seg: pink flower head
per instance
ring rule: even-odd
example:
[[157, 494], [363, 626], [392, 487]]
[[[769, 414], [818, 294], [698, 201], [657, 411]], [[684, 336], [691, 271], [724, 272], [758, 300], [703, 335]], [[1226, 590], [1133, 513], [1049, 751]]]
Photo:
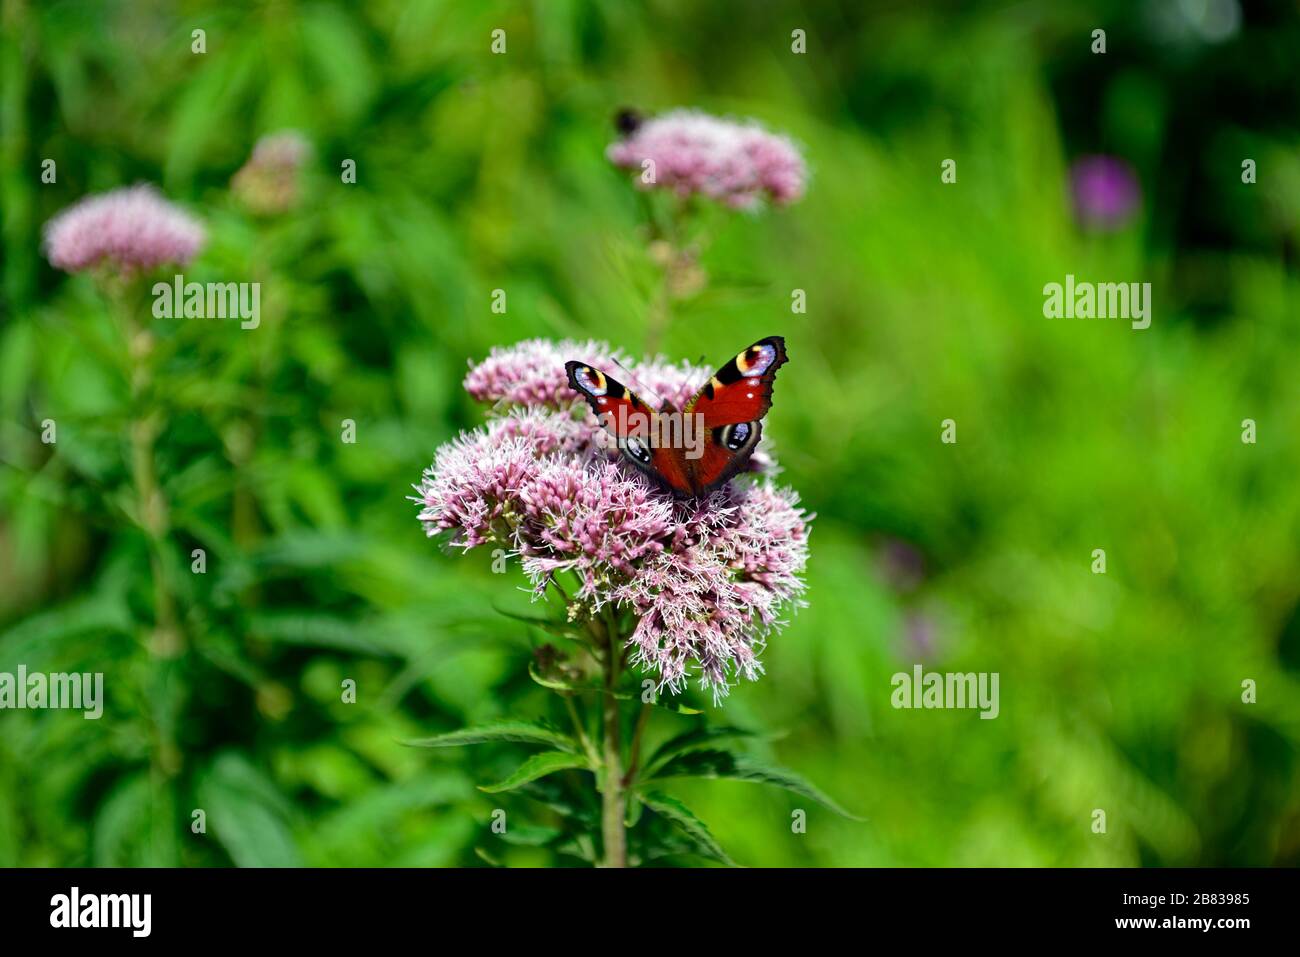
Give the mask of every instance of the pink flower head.
[[196, 255], [206, 240], [205, 230], [198, 221], [167, 200], [153, 186], [142, 184], [88, 197], [59, 213], [46, 224], [44, 235], [46, 255], [53, 266], [69, 272], [79, 272], [105, 262], [124, 274], [146, 271], [166, 263], [186, 264]]
[[653, 176], [649, 185], [668, 189], [682, 196], [702, 195], [735, 208], [755, 208], [765, 197], [778, 206], [793, 203], [803, 196], [808, 173], [802, 156], [790, 139], [767, 131], [755, 121], [738, 122], [690, 110], [677, 110], [645, 121], [624, 138], [608, 146], [607, 157], [617, 166]]
[[249, 159], [232, 179], [231, 188], [244, 204], [257, 213], [268, 215], [282, 213], [296, 206], [300, 202], [302, 169], [312, 155], [312, 145], [302, 135], [294, 131], [282, 131], [263, 137], [257, 142]]
[[493, 541], [504, 541], [510, 534], [510, 527], [521, 490], [536, 476], [540, 466], [532, 445], [527, 439], [486, 430], [475, 430], [440, 448], [430, 469], [426, 470], [420, 484], [415, 486], [422, 508], [419, 517], [430, 537], [446, 531], [453, 532], [452, 544], [466, 549]]
[[733, 484], [707, 498], [677, 504], [678, 518], [671, 545], [633, 577], [612, 589], [614, 600], [630, 605], [638, 614], [638, 624], [630, 639], [636, 649], [632, 659], [660, 674], [660, 686], [678, 692], [684, 684], [692, 661], [699, 665], [701, 685], [712, 690], [716, 699], [728, 693], [731, 677], [742, 676], [753, 681], [763, 672], [758, 656], [766, 637], [780, 626], [779, 608], [797, 604], [805, 585], [801, 577], [807, 562], [807, 516], [793, 491], [770, 486]]
[[[638, 623], [629, 638], [632, 660], [657, 676], [659, 686], [678, 693], [692, 673], [718, 700], [738, 678], [756, 679], [763, 672], [758, 656], [766, 639], [782, 625], [782, 609], [799, 605], [807, 554], [808, 516], [792, 491], [739, 478], [707, 496], [679, 501], [603, 447], [597, 421], [564, 380], [564, 361], [576, 358], [609, 368], [612, 350], [604, 343], [552, 343], [534, 340], [498, 349], [470, 371], [464, 385], [473, 396], [496, 405], [487, 425], [444, 445], [416, 488], [421, 520], [429, 536], [450, 532], [452, 543], [466, 549], [490, 542], [504, 543], [517, 555], [539, 598], [559, 575], [573, 574], [577, 581], [569, 613], [595, 615], [608, 605], [634, 614]], [[680, 407], [709, 376], [701, 369], [653, 360], [611, 370], [637, 392], [649, 392]]]
[[565, 367], [567, 360], [580, 360], [603, 368], [614, 366], [615, 353], [607, 344], [591, 341], [580, 343], [568, 340], [557, 343], [541, 339], [532, 339], [511, 346], [493, 348], [488, 358], [471, 368], [464, 381], [465, 390], [476, 400], [511, 405], [569, 408], [581, 398], [569, 388]]

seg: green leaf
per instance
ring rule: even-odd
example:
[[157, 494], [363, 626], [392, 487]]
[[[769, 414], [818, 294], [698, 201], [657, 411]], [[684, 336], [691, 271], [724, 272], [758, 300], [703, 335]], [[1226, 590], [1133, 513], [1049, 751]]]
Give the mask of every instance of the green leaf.
[[631, 829], [635, 827], [641, 818], [644, 805], [638, 793], [634, 789], [627, 794], [627, 807], [624, 822], [626, 828]]
[[93, 834], [93, 864], [97, 867], [130, 867], [133, 861], [129, 850], [139, 843], [141, 835], [147, 835], [151, 809], [150, 805], [151, 791], [148, 775], [142, 773], [120, 782], [99, 808], [94, 821]]
[[394, 655], [396, 651], [372, 640], [368, 633], [375, 633], [379, 626], [372, 623], [352, 621], [333, 615], [293, 611], [251, 615], [247, 627], [248, 633], [254, 637], [274, 642], [349, 651], [375, 656]]
[[646, 763], [642, 777], [648, 779], [655, 776], [655, 772], [672, 758], [688, 752], [713, 748], [723, 741], [729, 741], [757, 736], [755, 732], [730, 726], [718, 726], [716, 727], [701, 727], [684, 732], [661, 745]]
[[493, 610], [505, 617], [540, 628], [551, 634], [570, 639], [576, 639], [578, 634], [575, 628], [567, 624], [553, 621], [545, 618], [523, 615], [506, 610], [494, 605]]
[[288, 867], [303, 866], [287, 817], [289, 803], [265, 774], [241, 755], [227, 751], [217, 758], [210, 771], [199, 784], [199, 802], [208, 812], [208, 827], [238, 867]]
[[692, 850], [700, 855], [730, 866], [737, 866], [712, 835], [705, 824], [691, 811], [677, 799], [660, 792], [649, 792], [640, 794], [640, 800], [652, 811], [672, 824], [685, 835]]
[[491, 867], [497, 868], [504, 867], [503, 863], [484, 848], [477, 846], [473, 848], [473, 853]]
[[564, 787], [563, 779], [543, 779], [530, 782], [518, 789], [518, 793], [535, 801], [562, 816], [573, 819], [576, 823], [589, 830], [598, 828], [600, 817], [599, 806], [595, 803], [593, 794], [587, 790], [581, 790]]
[[653, 775], [657, 779], [680, 777], [696, 777], [748, 781], [782, 788], [814, 801], [844, 817], [858, 821], [865, 820], [849, 812], [824, 793], [795, 773], [786, 769], [761, 763], [746, 756], [720, 750], [700, 750], [679, 755], [666, 763]]
[[562, 828], [539, 825], [520, 825], [516, 824], [507, 827], [505, 831], [500, 834], [500, 840], [512, 845], [539, 847], [548, 846], [566, 835]]
[[576, 768], [589, 769], [588, 763], [585, 757], [579, 755], [556, 751], [539, 753], [529, 758], [512, 774], [502, 782], [491, 786], [481, 786], [479, 789], [487, 793], [497, 793], [513, 789], [529, 782], [561, 770]]
[[471, 728], [467, 728], [425, 738], [403, 742], [408, 746], [430, 748], [456, 747], [498, 741], [548, 745], [569, 752], [579, 751], [579, 745], [574, 739], [543, 724], [520, 721], [502, 721]]
[[686, 715], [698, 715], [703, 713], [703, 711], [685, 704], [679, 703], [677, 696], [663, 696], [655, 695], [650, 703], [653, 705], [675, 713]]
[[[574, 682], [552, 675], [543, 675], [537, 668], [535, 662], [530, 662], [528, 666], [528, 672], [533, 681], [542, 686], [551, 690], [575, 693], [589, 692], [604, 694], [605, 690], [604, 686], [598, 682]], [[630, 700], [634, 697], [631, 693], [616, 691], [612, 693], [618, 700]]]

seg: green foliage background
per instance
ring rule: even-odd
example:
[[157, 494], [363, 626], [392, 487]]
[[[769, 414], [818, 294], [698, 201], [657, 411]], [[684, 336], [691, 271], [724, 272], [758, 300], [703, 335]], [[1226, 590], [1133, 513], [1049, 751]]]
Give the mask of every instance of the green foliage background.
[[[1143, 4], [889, 4], [758, 2], [33, 3], [3, 0], [0, 178], [4, 291], [0, 338], [0, 669], [105, 671], [107, 714], [96, 723], [59, 711], [0, 713], [0, 865], [453, 865], [574, 863], [526, 840], [551, 813], [530, 801], [477, 791], [518, 765], [522, 749], [412, 750], [398, 742], [492, 719], [541, 715], [548, 695], [520, 675], [541, 635], [496, 610], [531, 611], [519, 577], [492, 576], [489, 555], [449, 556], [424, 539], [406, 495], [437, 447], [481, 416], [459, 386], [468, 359], [523, 337], [599, 337], [636, 351], [655, 284], [635, 190], [603, 158], [616, 108], [692, 106], [759, 119], [802, 143], [813, 172], [807, 200], [784, 212], [713, 216], [706, 291], [679, 306], [664, 351], [712, 363], [762, 335], [784, 334], [791, 358], [768, 422], [788, 482], [815, 513], [807, 606], [768, 647], [764, 680], [739, 688], [710, 720], [765, 732], [754, 752], [804, 774], [866, 821], [843, 820], [794, 795], [731, 781], [673, 784], [736, 861], [752, 865], [1139, 865], [1300, 863], [1300, 483], [1296, 244], [1300, 236], [1300, 21], [1289, 3], [1247, 4], [1240, 32], [1223, 43], [1160, 41]], [[206, 220], [211, 240], [186, 279], [263, 282], [262, 329], [196, 320], [152, 323], [165, 348], [165, 433], [158, 444], [189, 646], [161, 667], [145, 647], [152, 614], [145, 540], [122, 516], [129, 400], [120, 343], [90, 280], [54, 272], [40, 254], [40, 225], [84, 193], [151, 180]], [[228, 181], [263, 132], [303, 130], [317, 147], [307, 204], [285, 218], [254, 220], [231, 199]], [[1069, 159], [1095, 151], [1132, 161], [1146, 190], [1139, 219], [1113, 237], [1082, 234], [1065, 199]], [[914, 664], [1001, 674], [1001, 715], [892, 709], [890, 677]], [[1153, 325], [1043, 319], [1041, 287], [1065, 277], [1154, 284]], [[926, 560], [923, 581], [899, 591], [881, 570], [887, 542], [909, 542]], [[521, 841], [507, 844], [487, 827], [493, 808], [506, 807]], [[688, 729], [691, 718], [657, 717], [655, 740]], [[208, 810], [209, 834], [190, 834], [193, 807]], [[1108, 29], [1107, 55], [1088, 52], [1093, 28]], [[208, 550], [208, 574], [189, 574], [194, 547]], [[43, 419], [58, 421], [57, 446], [38, 442]], [[1241, 183], [1242, 157], [1258, 161], [1259, 184]], [[492, 289], [508, 290], [508, 314], [489, 312]], [[958, 444], [939, 443], [944, 418], [958, 422]], [[792, 29], [808, 31], [808, 53], [790, 53]], [[58, 183], [41, 185], [42, 159], [57, 160]], [[494, 28], [507, 31], [508, 53], [488, 53]], [[338, 700], [346, 677], [358, 680], [358, 704]], [[808, 314], [790, 314], [794, 288], [807, 290]], [[357, 421], [357, 444], [338, 441], [343, 418]], [[1241, 443], [1242, 419], [1257, 420], [1258, 444]], [[939, 166], [956, 158], [958, 183], [940, 184]], [[1108, 834], [1091, 833], [1093, 808], [1108, 812]], [[339, 182], [343, 159], [356, 160], [357, 185]], [[791, 833], [793, 809], [808, 810], [807, 834]], [[180, 751], [174, 768], [157, 757], [169, 737]], [[1097, 547], [1109, 556], [1106, 576], [1089, 572]], [[1241, 703], [1245, 678], [1258, 682], [1258, 704]], [[208, 52], [191, 54], [191, 30], [202, 27]]]

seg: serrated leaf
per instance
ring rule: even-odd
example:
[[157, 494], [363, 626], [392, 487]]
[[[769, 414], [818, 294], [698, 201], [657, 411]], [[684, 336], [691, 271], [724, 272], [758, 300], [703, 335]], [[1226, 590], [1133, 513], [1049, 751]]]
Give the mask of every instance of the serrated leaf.
[[640, 800], [653, 812], [671, 823], [686, 836], [693, 851], [703, 856], [730, 866], [737, 866], [713, 836], [704, 823], [688, 808], [675, 798], [660, 792], [648, 792], [640, 795]]
[[579, 751], [579, 745], [574, 739], [543, 724], [520, 721], [502, 721], [476, 727], [462, 729], [426, 738], [403, 742], [408, 746], [430, 748], [457, 747], [499, 741], [546, 745], [569, 752]]
[[700, 750], [679, 755], [666, 763], [654, 774], [654, 778], [693, 777], [740, 780], [779, 787], [814, 801], [844, 817], [859, 821], [864, 819], [849, 812], [823, 792], [792, 771], [758, 762], [746, 756], [720, 750]]
[[527, 760], [512, 774], [503, 781], [495, 785], [478, 788], [487, 793], [497, 793], [513, 789], [529, 782], [561, 770], [577, 768], [589, 769], [587, 759], [580, 755], [558, 751], [535, 754]]
[[648, 779], [654, 776], [656, 771], [671, 759], [685, 753], [698, 750], [713, 749], [721, 742], [757, 736], [756, 732], [729, 726], [694, 728], [673, 738], [661, 745], [646, 763], [643, 777]]

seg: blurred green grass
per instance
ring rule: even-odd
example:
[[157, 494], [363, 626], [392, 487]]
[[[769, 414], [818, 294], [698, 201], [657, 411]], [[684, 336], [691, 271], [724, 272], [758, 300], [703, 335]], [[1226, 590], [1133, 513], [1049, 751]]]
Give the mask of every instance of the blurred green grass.
[[[1189, 47], [1156, 43], [1138, 4], [894, 6], [868, 12], [850, 4], [625, 2], [99, 5], [5, 1], [0, 119], [4, 307], [0, 350], [0, 669], [106, 670], [109, 713], [97, 724], [60, 712], [0, 714], [0, 864], [475, 864], [475, 846], [513, 864], [564, 863], [539, 850], [502, 844], [486, 827], [495, 802], [472, 786], [510, 769], [501, 755], [411, 752], [396, 742], [500, 715], [536, 714], [544, 696], [515, 679], [537, 636], [493, 611], [528, 603], [483, 557], [452, 558], [425, 541], [405, 496], [438, 445], [479, 419], [459, 385], [467, 360], [527, 336], [600, 338], [637, 352], [653, 285], [635, 190], [603, 158], [616, 108], [692, 106], [757, 118], [801, 142], [813, 172], [807, 199], [789, 211], [712, 217], [708, 290], [679, 307], [663, 351], [709, 363], [768, 333], [786, 336], [791, 360], [768, 422], [788, 482], [815, 513], [807, 606], [765, 651], [766, 678], [737, 689], [724, 707], [727, 722], [779, 733], [766, 749], [868, 819], [850, 823], [810, 808], [807, 834], [790, 832], [796, 797], [723, 782], [683, 783], [678, 790], [741, 863], [773, 865], [1071, 865], [1300, 863], [1300, 561], [1300, 376], [1296, 376], [1296, 77], [1278, 58], [1300, 33], [1295, 10], [1254, 9], [1232, 41]], [[167, 327], [168, 430], [160, 445], [192, 652], [160, 674], [150, 668], [140, 633], [149, 611], [143, 542], [118, 519], [126, 391], [110, 323], [89, 282], [53, 272], [39, 255], [39, 226], [83, 193], [149, 179], [206, 219], [211, 243], [186, 278], [263, 282], [263, 329], [180, 321]], [[301, 129], [317, 146], [309, 203], [279, 221], [250, 220], [229, 197], [228, 182], [262, 132]], [[1065, 198], [1068, 160], [1098, 150], [1128, 156], [1147, 193], [1139, 220], [1113, 237], [1080, 234]], [[920, 659], [933, 668], [1001, 673], [1001, 717], [891, 709], [889, 677]], [[1154, 283], [1153, 327], [1042, 318], [1042, 286], [1065, 277]], [[924, 580], [901, 591], [881, 571], [882, 547], [901, 539], [925, 556]], [[178, 732], [183, 770], [162, 781], [149, 760], [159, 726]], [[1260, 185], [1240, 184], [1240, 155], [1260, 159]], [[1113, 52], [1089, 57], [1093, 26], [1108, 27]], [[57, 453], [36, 440], [43, 418], [59, 421]], [[209, 810], [209, 840], [189, 834], [192, 807]], [[192, 547], [208, 549], [209, 574], [187, 574]], [[909, 641], [915, 620], [933, 629], [933, 648]], [[357, 445], [336, 441], [341, 419], [357, 421]], [[809, 31], [809, 53], [788, 52], [793, 28]], [[337, 700], [345, 677], [362, 689], [356, 706]], [[1092, 549], [1107, 549], [1108, 574], [1090, 574]], [[957, 158], [958, 183], [941, 184], [938, 164]], [[1092, 809], [1107, 809], [1109, 833], [1091, 834]], [[40, 184], [44, 157], [57, 158], [58, 183]], [[207, 30], [207, 54], [190, 53], [190, 30]], [[808, 314], [790, 314], [791, 290], [807, 291]], [[1241, 704], [1242, 679], [1258, 681], [1259, 703]], [[507, 30], [508, 54], [488, 53], [496, 27]], [[1246, 417], [1259, 422], [1258, 445], [1239, 441]], [[508, 290], [507, 315], [489, 311], [494, 288]], [[356, 160], [357, 185], [339, 183], [342, 160]], [[938, 441], [946, 418], [959, 423], [956, 446]]]

